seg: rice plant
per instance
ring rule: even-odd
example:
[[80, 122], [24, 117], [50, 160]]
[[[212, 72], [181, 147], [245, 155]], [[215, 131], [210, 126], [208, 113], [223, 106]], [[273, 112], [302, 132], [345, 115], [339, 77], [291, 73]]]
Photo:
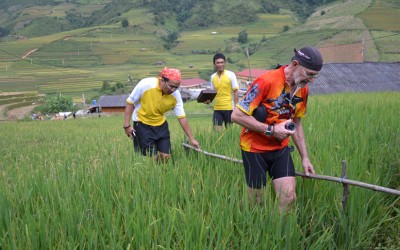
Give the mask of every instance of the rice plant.
[[[165, 164], [156, 164], [150, 159], [133, 152], [132, 143], [121, 130], [122, 115], [104, 116], [100, 118], [37, 122], [1, 122], [0, 139], [1, 151], [0, 178], [0, 249], [104, 249], [300, 249], [396, 249], [400, 248], [399, 197], [351, 186], [346, 211], [341, 210], [342, 188], [340, 184], [297, 177], [297, 201], [295, 207], [287, 213], [279, 213], [271, 182], [265, 189], [264, 204], [255, 206], [248, 201], [243, 169], [240, 164], [213, 158], [193, 151], [187, 153], [181, 145], [186, 140], [175, 116], [168, 116], [173, 149], [173, 159]], [[309, 154], [318, 174], [340, 176], [342, 159], [348, 162], [348, 178], [374, 184], [399, 189], [400, 129], [398, 125], [400, 100], [398, 93], [350, 94], [310, 96], [308, 115], [303, 120]], [[241, 127], [234, 125], [219, 133], [212, 129], [212, 117], [210, 113], [188, 116], [192, 130], [204, 150], [240, 159], [239, 135]], [[300, 161], [296, 150], [293, 155], [297, 170], [301, 171]]]

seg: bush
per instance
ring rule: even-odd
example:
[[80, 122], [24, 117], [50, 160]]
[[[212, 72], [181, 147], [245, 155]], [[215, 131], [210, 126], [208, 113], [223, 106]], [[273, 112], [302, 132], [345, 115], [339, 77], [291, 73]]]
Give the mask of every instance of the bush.
[[242, 30], [238, 35], [238, 42], [243, 44], [244, 42], [245, 44], [248, 40], [248, 34], [246, 30]]
[[129, 26], [129, 22], [126, 18], [122, 20], [121, 24], [123, 28], [125, 28]]
[[73, 102], [72, 97], [67, 96], [63, 96], [60, 94], [61, 95], [51, 97], [47, 99], [47, 101], [43, 108], [43, 113], [55, 113], [69, 111], [76, 111], [77, 108], [73, 105]]

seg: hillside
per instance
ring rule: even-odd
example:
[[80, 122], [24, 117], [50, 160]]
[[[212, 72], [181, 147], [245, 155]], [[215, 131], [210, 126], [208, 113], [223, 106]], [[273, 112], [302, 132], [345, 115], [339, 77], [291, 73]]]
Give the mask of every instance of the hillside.
[[[163, 66], [177, 67], [182, 70], [184, 78], [199, 77], [207, 79], [213, 70], [211, 59], [214, 52], [221, 51], [228, 56], [228, 68], [236, 72], [249, 66], [244, 50], [249, 47], [251, 68], [270, 68], [279, 63], [286, 63], [292, 55], [292, 50], [306, 45], [314, 45], [319, 47], [323, 53], [326, 62], [357, 62], [362, 61], [387, 62], [400, 61], [400, 40], [399, 35], [400, 3], [392, 0], [357, 0], [339, 1], [318, 7], [304, 22], [300, 22], [299, 16], [288, 9], [280, 8], [278, 13], [254, 12], [255, 20], [249, 23], [232, 25], [214, 25], [193, 29], [179, 26], [177, 15], [170, 14], [170, 18], [157, 19], [162, 15], [155, 15], [146, 7], [131, 7], [141, 1], [114, 1], [114, 6], [94, 1], [61, 1], [53, 5], [22, 7], [17, 8], [20, 14], [13, 15], [3, 10], [0, 14], [0, 25], [12, 23], [21, 25], [21, 29], [12, 36], [6, 36], [1, 40], [0, 59], [0, 91], [34, 91], [51, 95], [60, 93], [72, 96], [79, 102], [82, 95], [89, 97], [98, 95], [100, 87], [106, 82], [110, 84], [123, 83], [129, 90], [133, 84], [143, 77], [157, 74]], [[68, 30], [67, 24], [62, 21], [71, 11], [75, 13], [72, 17], [95, 17], [94, 25]], [[241, 31], [247, 33], [247, 42], [238, 43], [238, 35]], [[54, 32], [58, 27], [64, 27], [65, 31]], [[127, 20], [129, 25], [122, 27], [122, 20]], [[193, 13], [198, 13], [198, 6], [193, 8]], [[45, 31], [51, 34], [36, 36]], [[253, 5], [264, 1], [250, 1]], [[39, 17], [36, 21], [31, 21], [33, 16]]]

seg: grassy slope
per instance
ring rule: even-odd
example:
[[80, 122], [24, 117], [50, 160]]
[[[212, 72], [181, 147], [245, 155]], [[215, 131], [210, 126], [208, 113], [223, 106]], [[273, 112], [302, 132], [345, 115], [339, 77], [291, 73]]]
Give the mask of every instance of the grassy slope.
[[[10, 54], [0, 52], [0, 90], [5, 91], [36, 90], [46, 93], [54, 93], [61, 92], [75, 97], [94, 94], [104, 81], [127, 83], [128, 74], [132, 75], [135, 81], [147, 76], [156, 74], [162, 66], [153, 64], [162, 60], [167, 66], [181, 68], [184, 78], [198, 77], [200, 72], [212, 72], [211, 58], [213, 53], [218, 50], [223, 51], [235, 63], [227, 65], [230, 70], [237, 71], [247, 67], [247, 59], [244, 53], [244, 48], [250, 45], [241, 45], [233, 41], [241, 30], [247, 29], [250, 44], [258, 44], [258, 50], [250, 59], [252, 68], [268, 68], [277, 63], [285, 63], [291, 56], [292, 52], [291, 48], [307, 45], [328, 46], [332, 44], [343, 44], [359, 42], [364, 38], [366, 49], [366, 61], [399, 61], [399, 36], [392, 36], [385, 39], [375, 39], [385, 35], [392, 35], [396, 30], [385, 30], [388, 25], [379, 30], [381, 21], [370, 14], [378, 7], [392, 13], [398, 12], [398, 5], [388, 0], [375, 2], [359, 0], [340, 2], [320, 9], [301, 26], [287, 13], [276, 15], [260, 15], [259, 21], [246, 26], [212, 27], [202, 30], [182, 32], [176, 47], [169, 51], [165, 50], [158, 35], [166, 32], [160, 27], [155, 27], [152, 22], [152, 16], [143, 9], [135, 9], [123, 14], [121, 18], [127, 18], [130, 24], [130, 28], [124, 29], [118, 24], [79, 29], [25, 40], [2, 42], [2, 49]], [[48, 15], [61, 16], [64, 10], [71, 9], [71, 5], [67, 4], [44, 10]], [[37, 51], [24, 60], [18, 59], [30, 50], [38, 48]], [[210, 50], [208, 55], [192, 54], [192, 50]], [[32, 16], [37, 14], [38, 8], [31, 8], [25, 12]], [[83, 13], [90, 13], [89, 6], [78, 8]], [[287, 33], [280, 33], [285, 25], [291, 27]], [[393, 23], [398, 19], [397, 15], [392, 15]], [[173, 27], [177, 24], [169, 22], [167, 27]], [[211, 31], [217, 31], [219, 35], [211, 35]], [[267, 42], [260, 42], [263, 37], [267, 38]], [[323, 16], [320, 11], [326, 11]], [[369, 32], [367, 27], [374, 31]], [[94, 9], [99, 5], [93, 5]], [[194, 65], [193, 69], [188, 67]]]

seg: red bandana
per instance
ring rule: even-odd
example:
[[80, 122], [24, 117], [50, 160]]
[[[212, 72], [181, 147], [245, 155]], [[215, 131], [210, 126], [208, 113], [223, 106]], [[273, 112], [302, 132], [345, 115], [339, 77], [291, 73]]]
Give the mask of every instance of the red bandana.
[[181, 81], [181, 74], [180, 70], [172, 68], [168, 68], [166, 67], [160, 72], [160, 76], [163, 77], [170, 79], [168, 80]]

